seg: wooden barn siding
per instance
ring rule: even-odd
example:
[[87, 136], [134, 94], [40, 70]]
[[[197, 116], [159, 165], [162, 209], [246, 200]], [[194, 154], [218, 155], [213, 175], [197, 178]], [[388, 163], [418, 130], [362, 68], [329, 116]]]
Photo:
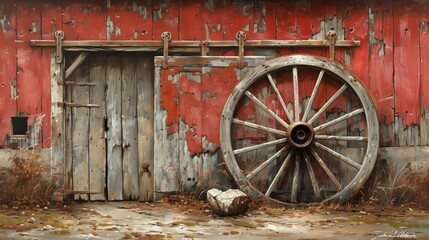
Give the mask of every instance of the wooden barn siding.
[[[65, 31], [66, 39], [82, 40], [93, 39], [123, 40], [136, 39], [158, 39], [163, 31], [171, 32], [174, 40], [211, 40], [234, 39], [237, 31], [244, 30], [248, 39], [320, 39], [332, 26], [337, 30], [339, 38], [356, 39], [361, 41], [361, 47], [347, 50], [337, 50], [336, 59], [351, 68], [359, 77], [372, 94], [377, 103], [381, 127], [381, 146], [395, 146], [428, 145], [429, 111], [429, 69], [425, 67], [429, 60], [427, 29], [428, 31], [429, 1], [425, 0], [415, 1], [362, 1], [358, 0], [348, 1], [315, 0], [289, 1], [202, 1], [192, 0], [150, 1], [146, 0], [136, 1], [112, 0], [87, 2], [78, 0], [70, 1], [13, 1], [7, 0], [0, 2], [0, 144], [4, 144], [10, 134], [10, 116], [23, 115], [30, 116], [29, 125], [33, 125], [33, 120], [42, 118], [43, 122], [41, 133], [34, 142], [41, 142], [45, 148], [50, 146], [50, 58], [52, 49], [31, 48], [27, 42], [31, 39], [53, 39], [53, 31], [60, 29]], [[327, 56], [327, 50], [307, 49], [259, 50], [246, 49], [247, 55], [266, 55], [271, 56], [295, 53], [307, 53]], [[211, 54], [235, 55], [237, 50], [229, 50]]]

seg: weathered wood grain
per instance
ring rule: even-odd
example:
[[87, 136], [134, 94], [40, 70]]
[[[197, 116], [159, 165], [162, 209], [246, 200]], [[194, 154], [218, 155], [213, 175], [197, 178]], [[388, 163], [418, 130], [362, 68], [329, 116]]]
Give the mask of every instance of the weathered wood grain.
[[420, 80], [421, 84], [420, 97], [420, 139], [421, 137], [420, 144], [422, 146], [429, 146], [429, 82], [429, 68], [426, 66], [429, 66], [429, 4], [423, 4], [422, 2], [420, 10], [420, 48], [420, 56], [421, 62], [420, 69], [421, 73]]
[[392, 1], [386, 1], [381, 0], [377, 1], [369, 1], [368, 25], [369, 35], [369, 80], [370, 88], [377, 105], [377, 111], [380, 122], [380, 146], [394, 146], [394, 135], [393, 127], [387, 127], [393, 125], [395, 113], [394, 92], [394, 83], [393, 79], [394, 75], [393, 42], [393, 14]]
[[121, 85], [121, 79], [120, 60], [117, 56], [106, 56], [106, 97], [107, 129], [107, 184], [108, 200], [123, 200], [123, 188], [122, 165], [122, 132], [121, 109], [121, 98], [122, 94]]
[[[416, 124], [418, 125], [420, 120], [419, 116], [420, 108], [420, 97], [418, 93], [420, 92], [420, 82], [419, 35], [419, 13], [419, 1], [393, 1], [393, 13], [394, 17], [393, 22], [394, 28], [393, 32], [394, 64], [394, 80], [393, 78], [395, 93], [395, 113], [397, 113], [395, 120], [395, 127], [399, 130], [406, 130]], [[407, 133], [406, 141], [403, 141], [403, 133], [395, 131], [395, 136], [396, 146], [404, 146], [404, 143], [411, 145], [418, 145], [420, 141], [417, 128], [414, 134], [411, 131]]]
[[153, 63], [153, 57], [144, 55], [138, 58], [139, 60], [137, 66], [137, 90], [138, 94], [137, 101], [138, 140], [138, 168], [139, 176], [139, 201], [153, 201], [154, 181], [154, 123], [154, 96]]
[[[16, 5], [10, 2], [2, 2], [0, 5], [0, 15], [3, 16], [3, 22], [0, 37], [0, 63], [4, 64], [0, 71], [0, 111], [2, 115], [0, 118], [0, 145], [6, 144], [7, 139], [10, 134], [11, 124], [11, 117], [17, 115], [17, 104], [16, 100], [17, 96], [16, 65], [16, 45], [14, 41], [16, 37]], [[50, 61], [48, 59], [48, 67], [51, 65]]]
[[[73, 146], [72, 150], [73, 162], [73, 190], [80, 191], [89, 191], [89, 115], [89, 108], [74, 108], [72, 111], [72, 126]], [[89, 87], [83, 86], [72, 88], [72, 101], [80, 103], [89, 103]], [[74, 77], [84, 81], [89, 81], [88, 64], [84, 64], [76, 70]], [[89, 200], [88, 194], [81, 194], [79, 195], [75, 195], [75, 199]]]
[[[69, 107], [62, 107], [64, 114], [64, 127], [63, 131], [65, 141], [64, 146], [65, 147], [64, 152], [64, 164], [65, 170], [64, 174], [65, 184], [65, 189], [72, 190], [73, 188], [73, 136], [72, 132], [73, 132], [72, 116], [73, 112], [73, 108]], [[72, 102], [72, 86], [67, 86], [61, 85], [64, 89], [64, 98], [62, 102]], [[65, 68], [72, 63], [69, 62], [73, 59], [73, 55], [69, 54], [66, 59]], [[80, 79], [76, 79], [72, 74], [69, 78], [70, 83]]]
[[64, 150], [65, 146], [64, 139], [64, 115], [63, 108], [59, 107], [58, 103], [63, 102], [64, 94], [64, 89], [62, 85], [58, 85], [58, 81], [62, 80], [64, 72], [64, 66], [61, 64], [57, 64], [55, 60], [55, 55], [54, 52], [51, 56], [51, 80], [50, 78], [51, 86], [51, 115], [52, 119], [51, 124], [51, 135], [52, 139], [51, 144], [51, 165], [53, 173], [59, 178], [56, 180], [55, 185], [60, 187], [64, 187], [64, 178], [62, 177], [65, 173]]
[[37, 2], [18, 2], [16, 5], [17, 16], [19, 16], [16, 21], [16, 38], [17, 42], [16, 63], [17, 70], [16, 77], [19, 88], [19, 96], [17, 99], [17, 112], [23, 116], [27, 115], [28, 116], [42, 113], [40, 97], [42, 94], [40, 68], [41, 70], [41, 61], [36, 61], [33, 59], [40, 59], [41, 55], [41, 49], [34, 49], [29, 46], [26, 41], [33, 39], [41, 39], [41, 4]]
[[123, 160], [122, 164], [123, 176], [123, 187], [124, 199], [137, 199], [139, 190], [138, 185], [138, 174], [137, 135], [138, 131], [137, 118], [137, 80], [136, 69], [137, 65], [134, 57], [127, 56], [123, 56], [121, 66], [122, 76], [121, 74], [122, 82], [122, 105], [121, 109], [122, 115], [122, 142]]
[[89, 108], [89, 121], [90, 126], [89, 131], [89, 190], [101, 194], [90, 194], [90, 200], [105, 200], [105, 196], [104, 192], [106, 183], [106, 160], [105, 127], [104, 128], [106, 111], [105, 110], [105, 81], [106, 75], [105, 66], [105, 56], [101, 55], [90, 58], [89, 67], [89, 79], [91, 83], [95, 83], [98, 85], [89, 87], [90, 92], [89, 101], [90, 104], [98, 104], [103, 107], [97, 108]]
[[152, 26], [153, 22], [152, 15], [152, 6], [150, 0], [137, 1], [129, 2], [121, 0], [122, 1], [110, 1], [106, 9], [106, 23], [107, 27], [106, 32], [106, 38], [109, 40], [127, 40], [131, 39], [135, 40], [140, 39], [152, 39]]

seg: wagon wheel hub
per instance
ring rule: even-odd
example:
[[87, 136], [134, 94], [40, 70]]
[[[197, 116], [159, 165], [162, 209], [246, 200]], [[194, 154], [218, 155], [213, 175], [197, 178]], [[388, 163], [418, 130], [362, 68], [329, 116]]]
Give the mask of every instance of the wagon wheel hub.
[[307, 148], [314, 141], [314, 137], [315, 135], [313, 127], [309, 124], [305, 122], [296, 122], [290, 125], [287, 130], [287, 139], [288, 141], [294, 148], [299, 149]]

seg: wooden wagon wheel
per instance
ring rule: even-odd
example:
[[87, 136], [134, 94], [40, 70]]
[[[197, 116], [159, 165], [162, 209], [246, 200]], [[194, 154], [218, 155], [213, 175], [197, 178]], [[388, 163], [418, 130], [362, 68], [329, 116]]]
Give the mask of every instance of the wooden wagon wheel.
[[220, 137], [223, 156], [229, 171], [241, 189], [254, 199], [265, 200], [273, 203], [292, 204], [307, 202], [317, 203], [340, 202], [346, 201], [358, 192], [368, 178], [374, 166], [377, 156], [379, 144], [379, 134], [376, 110], [370, 96], [357, 77], [338, 63], [322, 57], [299, 55], [291, 55], [270, 60], [250, 70], [240, 81], [230, 95], [224, 107], [220, 125]]

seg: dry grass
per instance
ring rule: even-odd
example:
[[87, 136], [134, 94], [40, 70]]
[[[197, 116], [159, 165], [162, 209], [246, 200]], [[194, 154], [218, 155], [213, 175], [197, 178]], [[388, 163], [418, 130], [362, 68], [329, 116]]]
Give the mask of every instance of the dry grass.
[[0, 183], [0, 203], [9, 206], [30, 206], [40, 204], [45, 204], [49, 202], [54, 191], [55, 191], [54, 182], [54, 178], [51, 173], [51, 168], [45, 164], [41, 155], [36, 150], [22, 150], [12, 156], [10, 160], [11, 164], [10, 168], [6, 170], [7, 177]]

